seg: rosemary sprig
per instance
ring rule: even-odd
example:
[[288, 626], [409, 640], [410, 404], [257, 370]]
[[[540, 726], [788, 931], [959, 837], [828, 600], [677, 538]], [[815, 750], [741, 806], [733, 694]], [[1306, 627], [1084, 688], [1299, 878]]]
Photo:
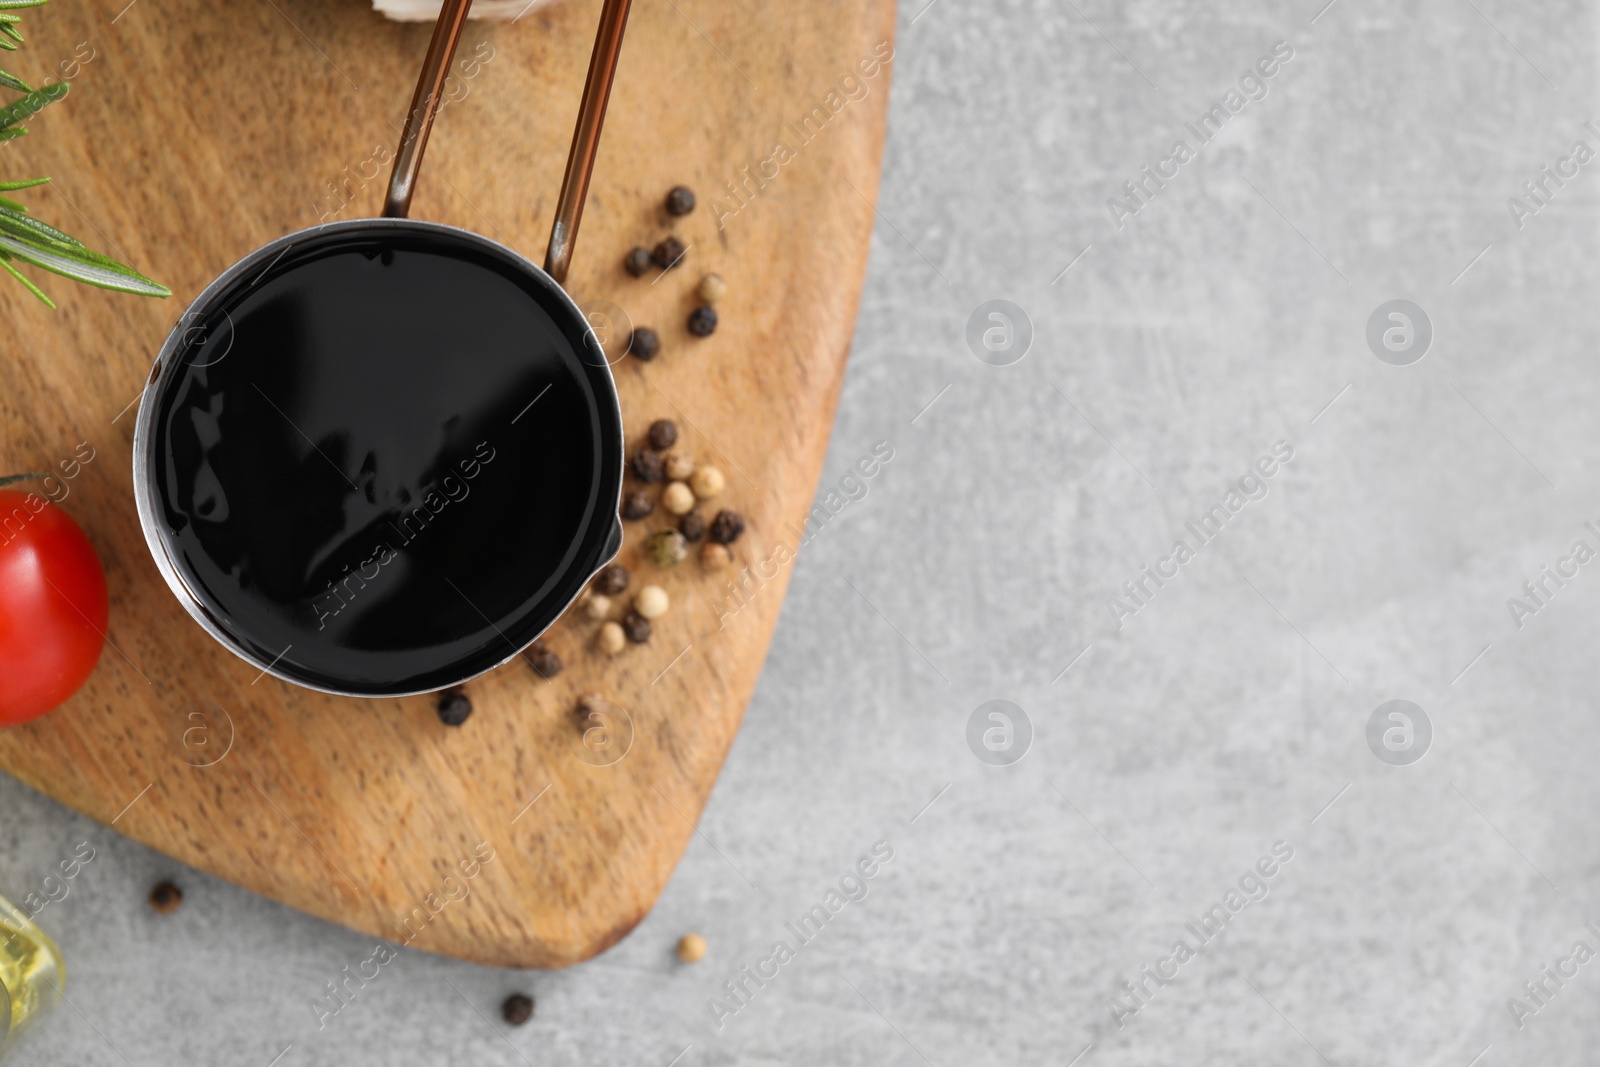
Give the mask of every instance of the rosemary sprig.
[[[167, 297], [171, 291], [130, 267], [89, 249], [75, 238], [31, 216], [24, 204], [0, 195], [0, 265], [50, 308], [56, 307], [47, 295], [12, 264], [15, 259], [92, 286], [140, 295]], [[56, 82], [37, 89], [13, 75], [0, 70], [0, 86], [25, 95], [0, 108], [0, 143], [28, 133], [23, 123], [45, 107], [66, 97], [70, 87], [67, 82]], [[41, 6], [49, 0], [0, 0], [0, 49], [14, 51], [23, 40], [14, 10]], [[52, 180], [48, 177], [0, 183], [0, 192], [10, 192], [42, 185]]]

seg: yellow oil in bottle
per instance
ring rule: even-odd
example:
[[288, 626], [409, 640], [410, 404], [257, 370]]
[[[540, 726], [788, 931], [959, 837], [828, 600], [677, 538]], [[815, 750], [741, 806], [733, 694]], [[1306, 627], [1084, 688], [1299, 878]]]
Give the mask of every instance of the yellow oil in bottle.
[[0, 896], [0, 1051], [4, 1048], [33, 1021], [55, 1006], [61, 998], [65, 977], [65, 968], [59, 949], [51, 939], [19, 909]]

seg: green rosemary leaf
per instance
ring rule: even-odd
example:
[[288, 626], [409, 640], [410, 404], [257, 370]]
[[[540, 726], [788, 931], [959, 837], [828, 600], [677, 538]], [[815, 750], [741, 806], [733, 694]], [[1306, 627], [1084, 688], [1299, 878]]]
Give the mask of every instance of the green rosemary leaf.
[[[8, 256], [0, 260], [0, 265], [27, 288], [30, 292], [43, 302], [50, 309], [55, 310], [57, 306], [39, 287], [14, 267]], [[4, 481], [0, 481], [0, 485], [6, 484]]]
[[0, 487], [25, 481], [42, 479], [51, 476], [47, 473], [23, 473], [4, 477], [0, 477]]
[[149, 282], [142, 274], [107, 256], [89, 249], [75, 238], [27, 214], [25, 207], [20, 211], [8, 206], [0, 206], [0, 235], [5, 235], [38, 252], [67, 258], [83, 267], [118, 274], [142, 283]]
[[0, 236], [40, 254], [59, 257], [90, 269], [116, 274], [142, 282], [150, 281], [137, 271], [109, 257], [78, 244], [69, 245], [42, 239], [34, 235], [17, 231], [9, 225], [0, 226]]
[[64, 251], [84, 249], [82, 242], [59, 230], [31, 216], [7, 207], [0, 207], [0, 232], [9, 233], [21, 240], [62, 246]]
[[[31, 216], [25, 204], [0, 195], [0, 266], [52, 309], [56, 304], [12, 263], [13, 258], [89, 285], [140, 295], [163, 297], [171, 295], [167, 288], [103, 254], [92, 251], [75, 238]], [[0, 70], [0, 86], [26, 95], [0, 108], [0, 144], [28, 133], [23, 123], [45, 107], [65, 97], [71, 85], [58, 81], [37, 89], [13, 75]], [[20, 28], [21, 16], [9, 12], [41, 6], [49, 0], [0, 0], [0, 50], [15, 51], [24, 40]], [[49, 177], [0, 183], [0, 191], [10, 192], [49, 183]]]
[[[14, 219], [2, 219], [0, 223], [0, 235], [8, 238], [38, 252], [66, 258], [83, 266], [122, 275], [140, 281], [150, 281], [139, 272], [106, 255], [96, 252], [69, 238], [70, 244], [57, 240], [45, 237], [17, 226]], [[28, 222], [38, 222], [29, 216]]]
[[66, 277], [102, 288], [142, 295], [165, 297], [170, 295], [170, 290], [129, 268], [113, 270], [101, 264], [84, 262], [81, 256], [69, 255], [56, 251], [33, 247], [6, 234], [0, 233], [0, 250], [22, 261], [31, 263]]
[[[71, 87], [69, 82], [57, 82], [36, 90], [0, 109], [0, 129], [11, 127], [35, 114], [46, 106], [63, 98]], [[4, 43], [4, 38], [0, 36], [0, 43]]]
[[19, 243], [23, 246], [34, 251], [63, 258], [83, 266], [121, 275], [139, 281], [155, 284], [136, 270], [109, 257], [78, 244], [69, 245], [49, 244], [36, 239], [0, 233], [0, 237]]

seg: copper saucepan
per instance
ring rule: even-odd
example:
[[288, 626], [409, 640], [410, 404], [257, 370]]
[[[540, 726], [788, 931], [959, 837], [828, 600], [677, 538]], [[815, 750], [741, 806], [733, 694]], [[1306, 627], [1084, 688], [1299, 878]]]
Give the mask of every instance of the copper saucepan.
[[471, 0], [446, 0], [433, 34], [393, 168], [382, 218], [338, 221], [289, 234], [244, 257], [203, 290], [165, 341], [142, 397], [134, 439], [134, 481], [140, 522], [156, 564], [183, 607], [216, 640], [263, 672], [307, 688], [348, 696], [396, 696], [439, 690], [485, 672], [517, 655], [552, 623], [619, 549], [624, 446], [616, 387], [596, 332], [564, 288], [631, 0], [605, 1], [543, 269], [501, 243], [459, 228], [407, 218], [420, 163]]

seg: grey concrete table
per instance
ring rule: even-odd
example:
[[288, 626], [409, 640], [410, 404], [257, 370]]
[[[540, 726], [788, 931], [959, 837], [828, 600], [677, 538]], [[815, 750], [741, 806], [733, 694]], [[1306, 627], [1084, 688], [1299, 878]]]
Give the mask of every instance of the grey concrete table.
[[[42, 917], [70, 957], [70, 1001], [17, 1062], [295, 1064], [1082, 1064], [1589, 1064], [1600, 1029], [1600, 844], [1586, 831], [1599, 811], [1599, 562], [1597, 303], [1596, 16], [1592, 5], [1471, 0], [1244, 3], [911, 0], [901, 14], [886, 168], [866, 296], [823, 487], [854, 498], [803, 551], [759, 691], [694, 841], [656, 910], [622, 945], [566, 973], [504, 973], [405, 951], [331, 1016], [313, 1007], [372, 943], [192, 872], [0, 780], [0, 893], [20, 898], [83, 840], [97, 855]], [[520, 989], [538, 998], [535, 1020], [515, 1030], [498, 1019], [499, 1001]], [[186, 904], [163, 919], [142, 898], [162, 876], [182, 882]], [[689, 929], [705, 934], [712, 953], [692, 968], [674, 961], [672, 942]], [[848, 475], [880, 441], [894, 456], [869, 482]]]

